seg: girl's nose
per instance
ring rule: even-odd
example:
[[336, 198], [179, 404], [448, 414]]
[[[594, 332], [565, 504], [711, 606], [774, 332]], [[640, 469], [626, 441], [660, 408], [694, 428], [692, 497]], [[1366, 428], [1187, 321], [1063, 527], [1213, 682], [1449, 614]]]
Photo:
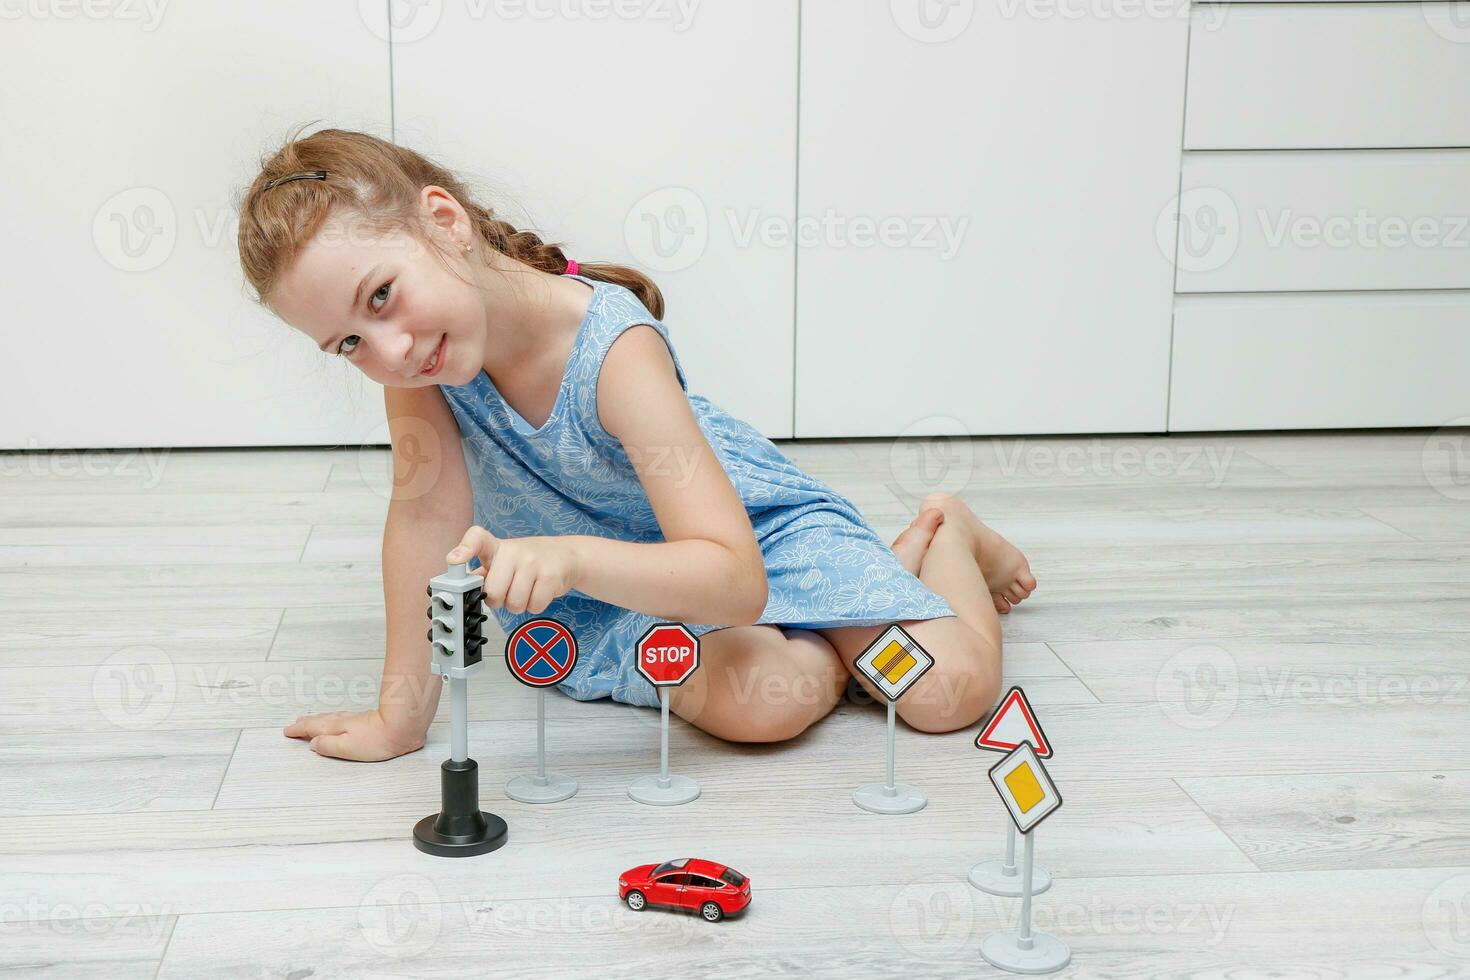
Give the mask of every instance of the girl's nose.
[[416, 365], [409, 363], [413, 350], [413, 338], [407, 331], [395, 330], [381, 335], [379, 339], [380, 356], [386, 368], [392, 372], [407, 375], [414, 373]]

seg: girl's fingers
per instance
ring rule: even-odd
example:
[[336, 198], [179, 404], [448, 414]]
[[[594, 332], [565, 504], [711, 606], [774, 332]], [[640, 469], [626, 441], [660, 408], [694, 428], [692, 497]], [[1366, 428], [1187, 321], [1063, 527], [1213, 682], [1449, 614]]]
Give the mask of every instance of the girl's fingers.
[[537, 614], [541, 613], [556, 596], [552, 594], [554, 590], [546, 579], [539, 579], [532, 590], [525, 610]]
[[460, 543], [446, 555], [446, 561], [452, 564], [467, 563], [471, 557], [479, 557], [483, 564], [489, 564], [489, 559], [493, 553], [494, 537], [482, 527], [477, 525], [470, 528], [462, 538]]
[[515, 613], [523, 612], [528, 608], [532, 592], [536, 582], [534, 576], [523, 569], [515, 575], [507, 590], [505, 600], [505, 606], [508, 611]]
[[510, 589], [515, 570], [509, 561], [503, 560], [490, 563], [483, 590], [485, 595], [485, 603], [493, 609], [503, 605], [507, 594]]
[[338, 713], [326, 713], [316, 715], [299, 717], [295, 722], [284, 729], [283, 733], [286, 737], [299, 738], [313, 738], [317, 736], [331, 734], [339, 734], [346, 730]]
[[311, 748], [320, 755], [337, 758], [350, 759], [355, 759], [351, 746], [351, 739], [346, 734], [324, 734], [312, 738], [310, 744]]

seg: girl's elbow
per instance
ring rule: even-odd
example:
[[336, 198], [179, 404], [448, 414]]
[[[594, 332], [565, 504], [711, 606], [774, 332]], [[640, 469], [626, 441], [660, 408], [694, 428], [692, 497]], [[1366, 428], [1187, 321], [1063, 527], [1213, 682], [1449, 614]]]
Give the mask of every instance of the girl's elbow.
[[769, 586], [763, 563], [758, 567], [756, 584], [750, 591], [751, 598], [746, 608], [746, 614], [739, 625], [754, 625], [759, 623], [769, 601]]

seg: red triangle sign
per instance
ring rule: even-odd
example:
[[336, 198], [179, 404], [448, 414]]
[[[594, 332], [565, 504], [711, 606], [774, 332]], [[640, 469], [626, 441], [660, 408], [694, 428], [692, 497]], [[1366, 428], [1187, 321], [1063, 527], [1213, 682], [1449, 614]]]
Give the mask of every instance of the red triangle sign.
[[1052, 748], [1037, 720], [1034, 710], [1019, 686], [1014, 686], [1008, 692], [976, 739], [975, 746], [980, 749], [1007, 753], [1015, 749], [1023, 742], [1030, 742], [1040, 758], [1044, 759], [1052, 757]]

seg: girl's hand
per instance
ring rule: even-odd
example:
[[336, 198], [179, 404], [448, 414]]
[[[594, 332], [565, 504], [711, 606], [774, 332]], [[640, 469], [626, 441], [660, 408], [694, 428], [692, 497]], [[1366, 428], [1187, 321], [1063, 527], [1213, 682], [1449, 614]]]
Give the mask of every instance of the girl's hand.
[[483, 567], [473, 572], [484, 576], [485, 603], [492, 608], [504, 607], [508, 612], [517, 613], [528, 611], [539, 614], [556, 598], [575, 588], [579, 575], [579, 554], [573, 542], [567, 537], [550, 536], [498, 539], [479, 525], [469, 529], [459, 545], [449, 552], [445, 559], [451, 564], [468, 563], [472, 557], [478, 557]]
[[393, 729], [387, 724], [378, 710], [357, 712], [330, 712], [300, 717], [282, 731], [286, 737], [309, 739], [311, 748], [320, 755], [364, 762], [384, 761], [422, 748], [425, 740], [421, 734], [416, 739], [408, 733]]

